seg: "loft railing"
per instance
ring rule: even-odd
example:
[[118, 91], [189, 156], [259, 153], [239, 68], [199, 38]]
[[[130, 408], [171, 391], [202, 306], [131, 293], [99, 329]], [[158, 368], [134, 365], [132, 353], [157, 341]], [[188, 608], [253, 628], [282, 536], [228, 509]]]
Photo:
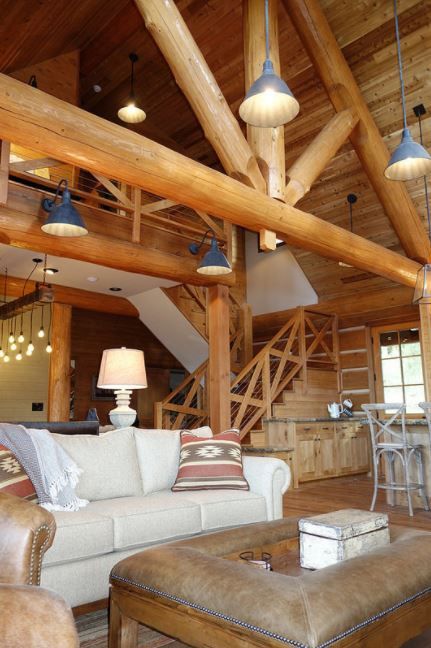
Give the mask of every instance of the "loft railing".
[[[296, 309], [288, 321], [279, 331], [239, 373], [232, 382], [230, 395], [231, 407], [231, 425], [240, 429], [242, 437], [249, 432], [262, 416], [270, 417], [272, 404], [282, 391], [286, 389], [300, 373], [307, 390], [307, 367], [330, 369], [338, 372], [338, 338], [336, 316], [300, 308]], [[205, 362], [162, 402], [156, 404], [156, 426], [172, 429], [180, 427], [195, 427], [209, 421], [205, 395], [207, 380], [208, 363]], [[180, 393], [184, 399], [183, 403], [174, 403]], [[193, 406], [193, 399], [198, 393], [199, 397]]]

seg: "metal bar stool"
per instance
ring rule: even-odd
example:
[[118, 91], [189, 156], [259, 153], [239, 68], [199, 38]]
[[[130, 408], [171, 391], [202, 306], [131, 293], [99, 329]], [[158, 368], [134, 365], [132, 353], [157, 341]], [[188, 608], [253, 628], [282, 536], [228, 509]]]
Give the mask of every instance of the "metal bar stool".
[[[406, 406], [402, 403], [371, 403], [361, 405], [362, 409], [366, 412], [370, 429], [373, 465], [374, 489], [370, 511], [374, 510], [378, 489], [391, 491], [389, 504], [394, 506], [394, 492], [405, 492], [407, 497], [409, 515], [413, 517], [413, 510], [411, 498], [411, 492], [416, 489], [422, 498], [425, 510], [430, 510], [425, 490], [425, 481], [422, 457], [422, 445], [409, 443], [407, 436], [405, 418]], [[384, 482], [379, 481], [379, 464], [382, 457], [386, 458], [387, 472]], [[396, 456], [401, 461], [403, 482], [396, 480], [394, 465]], [[415, 462], [417, 470], [417, 481], [412, 481], [410, 472], [412, 458]], [[378, 414], [387, 410], [396, 410], [389, 419], [379, 419]], [[393, 426], [396, 419], [401, 420], [401, 431], [396, 430]]]

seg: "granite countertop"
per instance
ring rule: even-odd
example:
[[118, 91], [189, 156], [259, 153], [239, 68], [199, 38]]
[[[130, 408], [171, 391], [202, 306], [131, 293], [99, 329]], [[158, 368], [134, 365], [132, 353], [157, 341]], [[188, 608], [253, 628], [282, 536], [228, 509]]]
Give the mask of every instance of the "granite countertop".
[[293, 452], [295, 448], [284, 446], [265, 446], [261, 447], [249, 445], [242, 445], [242, 450], [245, 452], [260, 454], [269, 454], [275, 452]]
[[[331, 422], [335, 423], [356, 422], [363, 424], [368, 425], [368, 419], [361, 417], [355, 416], [353, 417], [342, 417], [335, 419], [336, 418], [324, 417], [274, 417], [270, 419], [263, 419], [263, 423], [276, 422], [282, 422], [286, 423], [291, 422], [296, 423]], [[423, 426], [427, 427], [427, 422], [425, 418], [407, 418], [405, 422], [409, 426]], [[401, 425], [401, 419], [394, 419], [396, 420], [392, 423], [396, 425]]]

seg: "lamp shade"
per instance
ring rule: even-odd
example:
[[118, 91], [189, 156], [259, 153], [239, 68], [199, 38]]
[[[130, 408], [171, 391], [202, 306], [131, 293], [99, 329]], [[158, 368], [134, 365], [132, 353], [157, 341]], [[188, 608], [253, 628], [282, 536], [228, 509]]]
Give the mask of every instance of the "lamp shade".
[[415, 290], [413, 299], [413, 303], [416, 304], [422, 303], [425, 304], [431, 304], [431, 264], [425, 264], [418, 272], [416, 282]]
[[424, 147], [412, 139], [409, 129], [403, 129], [401, 142], [394, 151], [386, 168], [384, 173], [387, 179], [404, 181], [421, 177], [426, 175], [431, 172], [431, 157]]
[[86, 235], [88, 231], [79, 213], [72, 204], [69, 190], [65, 186], [62, 197], [61, 203], [57, 205], [51, 200], [45, 198], [42, 202], [42, 207], [50, 213], [47, 220], [41, 227], [42, 231], [51, 235], [67, 237], [74, 237]]
[[146, 115], [145, 111], [138, 107], [132, 99], [127, 105], [119, 109], [117, 114], [120, 119], [124, 122], [133, 124], [142, 122], [146, 119]]
[[123, 389], [137, 389], [147, 387], [147, 382], [144, 358], [144, 354], [142, 350], [124, 348], [106, 349], [103, 352], [97, 385], [99, 388], [116, 390]]
[[218, 247], [217, 240], [213, 237], [211, 240], [211, 246], [209, 251], [203, 257], [197, 269], [197, 273], [208, 275], [219, 275], [231, 273], [232, 271], [231, 265], [223, 253]]
[[263, 71], [261, 76], [252, 84], [239, 108], [239, 115], [245, 122], [253, 126], [262, 127], [278, 127], [292, 120], [299, 113], [299, 104], [293, 95], [286, 83], [274, 72], [273, 65], [270, 59], [266, 59], [263, 65]]

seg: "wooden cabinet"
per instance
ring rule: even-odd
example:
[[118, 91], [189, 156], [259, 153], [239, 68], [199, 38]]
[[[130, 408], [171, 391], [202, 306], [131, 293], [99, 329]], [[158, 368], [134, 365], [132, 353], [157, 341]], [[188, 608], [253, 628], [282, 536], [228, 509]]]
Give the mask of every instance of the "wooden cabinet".
[[367, 472], [370, 468], [369, 452], [368, 427], [358, 422], [343, 422], [343, 424], [335, 425], [336, 429], [338, 450], [338, 474], [340, 475], [363, 472]]

